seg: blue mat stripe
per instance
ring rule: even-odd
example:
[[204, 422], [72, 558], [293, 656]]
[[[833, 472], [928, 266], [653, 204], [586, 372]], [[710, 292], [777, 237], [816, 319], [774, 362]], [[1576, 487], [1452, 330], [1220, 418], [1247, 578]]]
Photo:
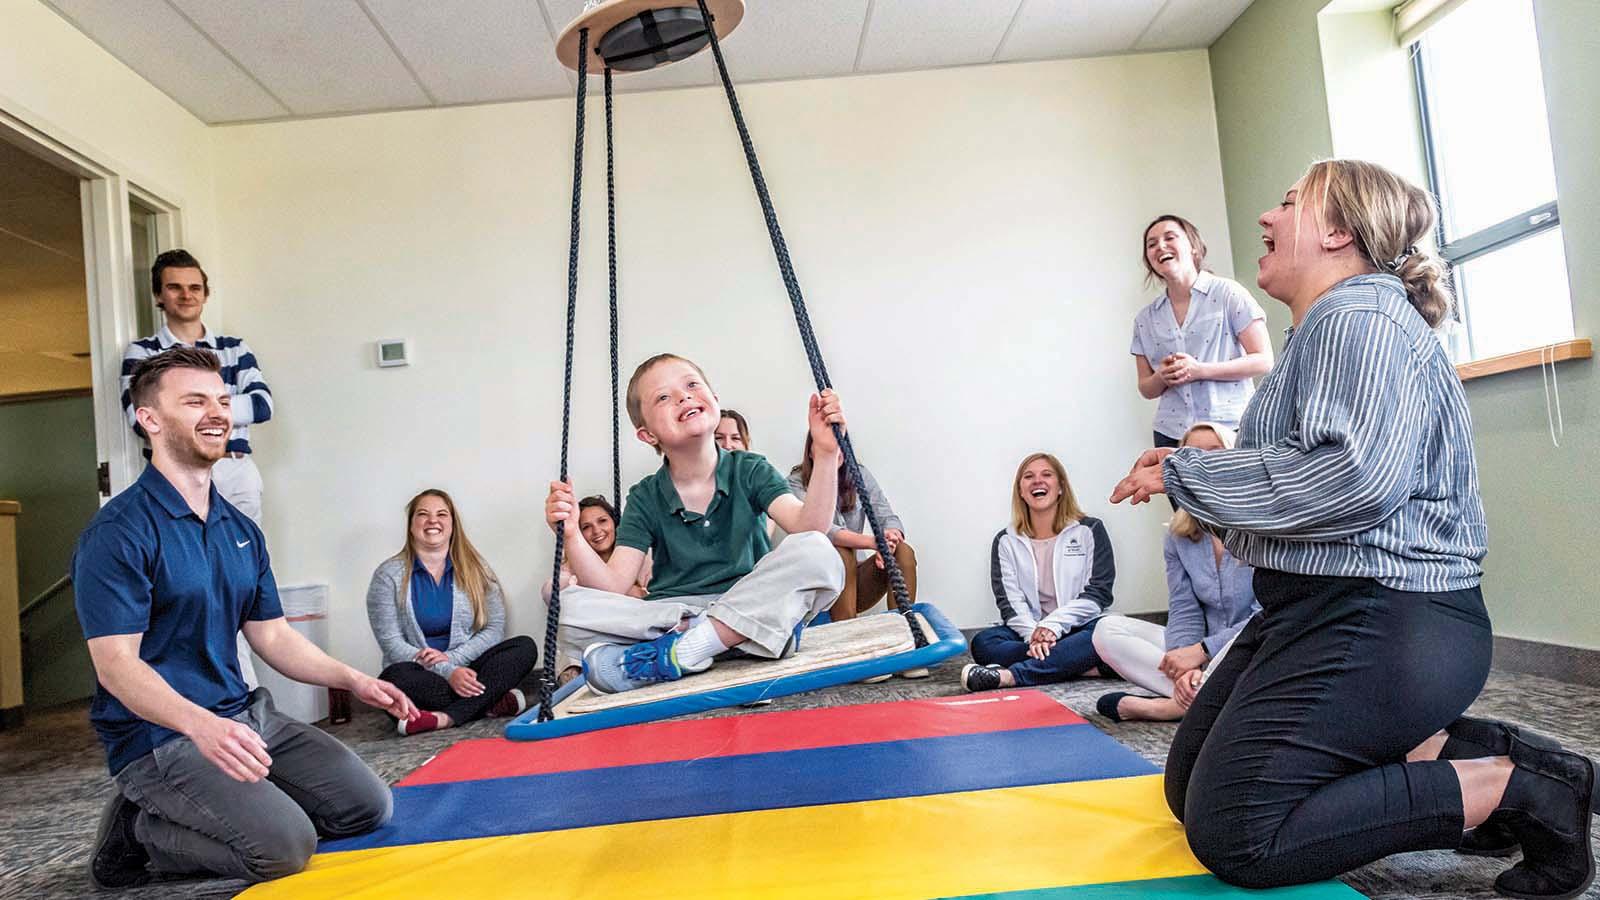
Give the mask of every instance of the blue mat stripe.
[[322, 853], [766, 809], [795, 807], [1153, 774], [1159, 769], [1088, 724], [1062, 726], [722, 757], [540, 775], [395, 788], [395, 811], [389, 825], [363, 836], [323, 842]]

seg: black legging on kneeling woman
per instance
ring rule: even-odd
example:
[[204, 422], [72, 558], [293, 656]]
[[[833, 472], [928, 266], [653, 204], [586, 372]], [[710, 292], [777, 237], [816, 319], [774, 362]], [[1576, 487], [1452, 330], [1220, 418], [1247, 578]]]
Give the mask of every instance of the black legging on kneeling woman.
[[1165, 784], [1169, 807], [1185, 826], [1195, 857], [1226, 881], [1249, 887], [1267, 887], [1330, 878], [1394, 852], [1459, 846], [1463, 830], [1462, 796], [1456, 774], [1448, 760], [1405, 763], [1406, 754], [1459, 717], [1479, 693], [1488, 675], [1493, 637], [1479, 588], [1439, 593], [1402, 592], [1366, 579], [1306, 576], [1258, 568], [1253, 582], [1262, 610], [1242, 631], [1185, 716], [1169, 753]]
[[504, 695], [519, 684], [532, 670], [538, 659], [538, 646], [529, 636], [517, 635], [502, 641], [468, 664], [485, 688], [483, 693], [475, 697], [463, 697], [457, 694], [446, 679], [415, 662], [408, 661], [392, 664], [384, 669], [379, 678], [393, 684], [406, 694], [419, 710], [446, 713], [454, 724], [463, 724], [480, 718]]

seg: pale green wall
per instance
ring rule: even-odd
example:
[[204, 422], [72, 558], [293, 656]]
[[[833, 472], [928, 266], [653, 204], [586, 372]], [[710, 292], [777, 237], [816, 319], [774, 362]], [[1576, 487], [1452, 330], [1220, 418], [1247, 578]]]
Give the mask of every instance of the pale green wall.
[[[0, 498], [20, 500], [23, 512], [18, 521], [19, 593], [24, 604], [67, 572], [77, 536], [98, 509], [93, 407], [90, 397], [79, 397], [0, 405]], [[36, 612], [25, 622], [24, 696], [26, 708], [34, 709], [88, 696], [93, 691], [94, 678], [69, 589]]]
[[[1559, 450], [1551, 445], [1545, 411], [1545, 392], [1538, 369], [1476, 379], [1466, 386], [1474, 417], [1477, 455], [1490, 528], [1490, 549], [1484, 586], [1497, 634], [1600, 650], [1600, 485], [1588, 463], [1600, 458], [1600, 383], [1593, 360], [1560, 365], [1560, 397], [1566, 428]], [[1317, 16], [1327, 0], [1257, 0], [1210, 49], [1228, 211], [1238, 277], [1249, 285], [1260, 253], [1255, 216], [1275, 202], [1311, 160], [1334, 152]], [[1600, 3], [1593, 0], [1535, 0], [1577, 334], [1592, 337], [1600, 323], [1600, 273], [1593, 250], [1600, 242], [1600, 122]], [[1281, 305], [1264, 298], [1275, 333], [1288, 320]]]

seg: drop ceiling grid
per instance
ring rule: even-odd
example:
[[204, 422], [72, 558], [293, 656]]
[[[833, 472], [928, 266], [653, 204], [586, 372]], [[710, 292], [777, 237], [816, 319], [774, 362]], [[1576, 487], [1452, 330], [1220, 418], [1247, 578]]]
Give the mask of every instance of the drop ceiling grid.
[[1168, 0], [1167, 4], [1134, 49], [1140, 51], [1151, 51], [1211, 46], [1250, 4], [1253, 0]]
[[267, 15], [239, 16], [239, 5], [229, 0], [170, 0], [297, 115], [308, 115], [430, 105], [427, 96], [355, 0], [274, 0]]
[[430, 93], [439, 103], [456, 104], [550, 96], [565, 93], [570, 86], [564, 69], [555, 58], [553, 44], [538, 6], [525, 0], [429, 0], [423, 4], [413, 0], [364, 0], [366, 6]]
[[858, 70], [863, 72], [951, 66], [990, 62], [1018, 9], [1018, 0], [875, 0], [864, 40]]
[[43, 0], [50, 7], [164, 93], [207, 122], [286, 116], [290, 112], [268, 93], [164, 0]]
[[1010, 35], [1001, 49], [997, 61], [1017, 61], [1102, 55], [1129, 51], [1160, 11], [1166, 0], [1097, 0], [1093, 2], [1061, 2], [1057, 0], [1024, 0]]

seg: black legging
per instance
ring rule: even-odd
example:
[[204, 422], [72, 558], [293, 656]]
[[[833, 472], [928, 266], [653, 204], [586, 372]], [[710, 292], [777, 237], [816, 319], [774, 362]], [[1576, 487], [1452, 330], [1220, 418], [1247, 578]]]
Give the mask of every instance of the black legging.
[[495, 702], [520, 683], [531, 672], [538, 659], [538, 646], [529, 636], [519, 635], [504, 640], [468, 664], [485, 688], [483, 693], [475, 697], [460, 697], [451, 687], [448, 680], [411, 661], [396, 663], [384, 669], [379, 677], [393, 684], [405, 693], [419, 710], [446, 713], [454, 724], [461, 724], [481, 718]]
[[1197, 858], [1225, 882], [1261, 888], [1328, 879], [1395, 852], [1458, 847], [1463, 833], [1463, 803], [1458, 778], [1448, 761], [1405, 763], [1405, 754], [1457, 719], [1482, 689], [1489, 670], [1492, 636], [1479, 588], [1434, 594], [1395, 591], [1365, 579], [1315, 577], [1258, 569], [1253, 582], [1262, 610], [1239, 635], [1182, 720], [1168, 757], [1165, 786], [1170, 809], [1185, 824], [1189, 843]]

